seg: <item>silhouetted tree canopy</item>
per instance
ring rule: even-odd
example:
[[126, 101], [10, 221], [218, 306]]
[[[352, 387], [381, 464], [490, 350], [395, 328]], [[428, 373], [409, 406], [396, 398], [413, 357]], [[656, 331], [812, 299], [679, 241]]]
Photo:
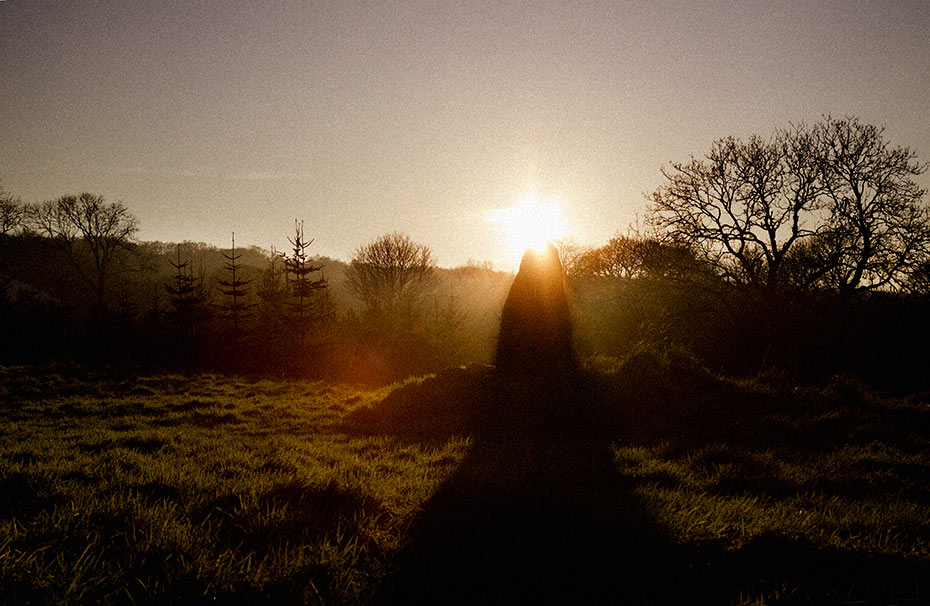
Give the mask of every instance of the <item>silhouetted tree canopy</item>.
[[927, 165], [919, 163], [915, 152], [907, 147], [892, 147], [884, 138], [884, 129], [860, 123], [857, 119], [832, 120], [828, 119], [814, 127], [815, 136], [820, 145], [820, 162], [826, 206], [830, 215], [823, 238], [829, 262], [824, 275], [825, 283], [843, 292], [900, 285], [926, 254], [930, 236], [930, 213], [923, 199], [925, 191], [912, 180], [927, 170]]
[[368, 313], [386, 320], [399, 320], [414, 314], [427, 290], [433, 283], [435, 265], [429, 247], [413, 242], [407, 234], [395, 232], [380, 237], [368, 244], [357, 249], [346, 272], [347, 281], [353, 293], [364, 305]]
[[[651, 195], [647, 230], [632, 228], [593, 248], [563, 239], [548, 256], [565, 270], [570, 290], [561, 291], [562, 280], [527, 280], [474, 263], [454, 269], [436, 268], [430, 249], [402, 233], [388, 233], [357, 249], [351, 263], [307, 255], [311, 241], [296, 222], [287, 255], [254, 247], [223, 249], [201, 242], [136, 242], [137, 221], [121, 203], [111, 204], [91, 193], [30, 205], [0, 190], [0, 359], [8, 362], [74, 359], [194, 369], [230, 370], [381, 383], [471, 362], [485, 364], [510, 359], [513, 368], [546, 373], [572, 364], [552, 342], [572, 343], [586, 363], [601, 356], [622, 358], [642, 349], [687, 351], [716, 373], [748, 374], [775, 369], [812, 381], [842, 373], [890, 385], [927, 385], [925, 359], [901, 346], [902, 334], [916, 344], [930, 339], [930, 221], [924, 191], [914, 181], [926, 170], [912, 150], [887, 143], [883, 130], [853, 118], [824, 120], [777, 131], [769, 138], [720, 139], [706, 156], [666, 167], [664, 184]], [[559, 285], [556, 298], [537, 297], [541, 284]]]
[[106, 203], [102, 196], [86, 193], [76, 196], [70, 195], [31, 206], [28, 211], [32, 226], [41, 234], [49, 238], [63, 250], [79, 276], [94, 291], [97, 309], [104, 310], [108, 307], [106, 297], [110, 278], [121, 253], [130, 249], [134, 236], [138, 230], [137, 220], [121, 202]]
[[0, 236], [14, 233], [23, 224], [25, 208], [18, 198], [14, 197], [0, 186]]
[[551, 242], [552, 246], [556, 249], [561, 267], [565, 276], [570, 277], [576, 275], [582, 269], [580, 265], [585, 256], [590, 252], [590, 248], [579, 244], [575, 239], [570, 238], [561, 238]]
[[861, 123], [855, 117], [839, 120], [828, 117], [812, 127], [802, 125], [779, 131], [768, 140], [754, 135], [746, 142], [731, 137], [715, 141], [708, 155], [662, 169], [667, 182], [650, 196], [650, 221], [672, 241], [686, 244], [727, 278], [739, 282], [769, 287], [790, 281], [799, 286], [828, 286], [844, 292], [899, 284], [925, 253], [930, 237], [930, 216], [923, 200], [924, 191], [912, 180], [926, 169], [908, 147], [892, 147], [885, 141], [883, 129]]
[[665, 241], [657, 237], [644, 235], [634, 230], [627, 234], [618, 234], [613, 237], [603, 246], [587, 250], [575, 259], [572, 273], [566, 275], [574, 281], [591, 279], [628, 281], [639, 280], [699, 281], [709, 274], [710, 270], [687, 244], [673, 241]]

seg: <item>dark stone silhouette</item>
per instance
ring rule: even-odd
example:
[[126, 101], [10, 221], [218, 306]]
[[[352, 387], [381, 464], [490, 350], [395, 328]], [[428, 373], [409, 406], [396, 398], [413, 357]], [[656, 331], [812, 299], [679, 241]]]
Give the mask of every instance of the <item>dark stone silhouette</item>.
[[519, 270], [508, 295], [502, 313], [496, 360], [497, 374], [508, 375], [561, 376], [574, 370], [576, 366], [569, 309], [564, 286], [564, 275], [557, 251], [550, 243], [543, 251], [531, 249], [524, 254]]

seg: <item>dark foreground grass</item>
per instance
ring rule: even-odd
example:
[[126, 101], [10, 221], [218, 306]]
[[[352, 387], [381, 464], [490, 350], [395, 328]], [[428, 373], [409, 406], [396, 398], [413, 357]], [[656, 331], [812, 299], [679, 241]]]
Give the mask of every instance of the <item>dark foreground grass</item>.
[[597, 362], [572, 382], [499, 381], [483, 366], [453, 370], [372, 392], [320, 383], [261, 381], [214, 376], [125, 377], [78, 368], [5, 368], [0, 378], [0, 603], [239, 602], [324, 603], [745, 603], [930, 598], [930, 404], [926, 395], [890, 398], [843, 379], [821, 388], [795, 386], [777, 376], [741, 382], [718, 379], [682, 357], [645, 354]]
[[468, 441], [458, 438], [427, 446], [399, 444], [393, 438], [355, 436], [339, 430], [346, 412], [382, 395], [315, 383], [256, 381], [209, 376], [166, 376], [123, 379], [79, 369], [52, 371], [44, 369], [6, 368], [0, 376], [0, 599], [9, 604], [237, 601], [303, 603], [347, 603], [368, 601], [417, 509], [462, 456]]

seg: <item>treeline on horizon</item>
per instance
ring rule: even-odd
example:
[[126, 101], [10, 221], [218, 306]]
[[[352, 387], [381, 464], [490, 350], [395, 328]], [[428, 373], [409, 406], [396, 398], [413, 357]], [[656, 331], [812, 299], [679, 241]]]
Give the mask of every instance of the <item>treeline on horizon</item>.
[[[716, 140], [707, 154], [663, 168], [663, 184], [649, 196], [646, 221], [596, 248], [557, 242], [572, 306], [576, 345], [582, 357], [624, 357], [639, 349], [683, 353], [714, 371], [734, 375], [779, 372], [790, 380], [821, 381], [842, 373], [892, 390], [928, 387], [926, 347], [930, 336], [930, 212], [916, 178], [927, 170], [910, 148], [891, 146], [882, 129], [851, 118], [825, 118], [813, 125], [793, 125], [770, 136]], [[136, 241], [137, 221], [126, 207], [89, 193], [28, 205], [4, 192], [0, 198], [0, 308], [3, 336], [0, 363], [64, 361], [126, 363], [149, 369], [241, 372], [380, 383], [465, 363], [492, 363], [500, 312], [513, 276], [480, 264], [448, 269], [435, 266], [430, 249], [401, 233], [386, 234], [357, 249], [350, 263], [312, 255], [312, 235], [296, 220], [287, 251], [232, 247]]]

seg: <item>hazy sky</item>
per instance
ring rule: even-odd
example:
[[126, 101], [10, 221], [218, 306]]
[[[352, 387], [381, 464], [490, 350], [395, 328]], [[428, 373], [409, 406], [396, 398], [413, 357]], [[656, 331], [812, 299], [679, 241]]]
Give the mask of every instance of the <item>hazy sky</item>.
[[490, 210], [514, 205], [528, 190], [559, 201], [579, 243], [600, 244], [644, 212], [644, 193], [660, 185], [662, 165], [705, 153], [715, 137], [765, 134], [796, 121], [814, 122], [823, 114], [859, 116], [865, 122], [886, 126], [889, 140], [915, 148], [923, 161], [930, 161], [930, 2], [481, 2], [398, 2], [74, 1], [0, 0], [0, 178], [4, 189], [30, 202], [88, 190], [125, 203], [140, 220], [142, 240], [201, 241], [226, 246], [233, 230], [239, 243], [283, 247], [297, 217], [304, 219], [316, 253], [348, 259], [355, 248], [388, 231], [401, 230], [431, 247], [442, 265], [488, 260], [507, 267], [506, 245], [489, 217]]

